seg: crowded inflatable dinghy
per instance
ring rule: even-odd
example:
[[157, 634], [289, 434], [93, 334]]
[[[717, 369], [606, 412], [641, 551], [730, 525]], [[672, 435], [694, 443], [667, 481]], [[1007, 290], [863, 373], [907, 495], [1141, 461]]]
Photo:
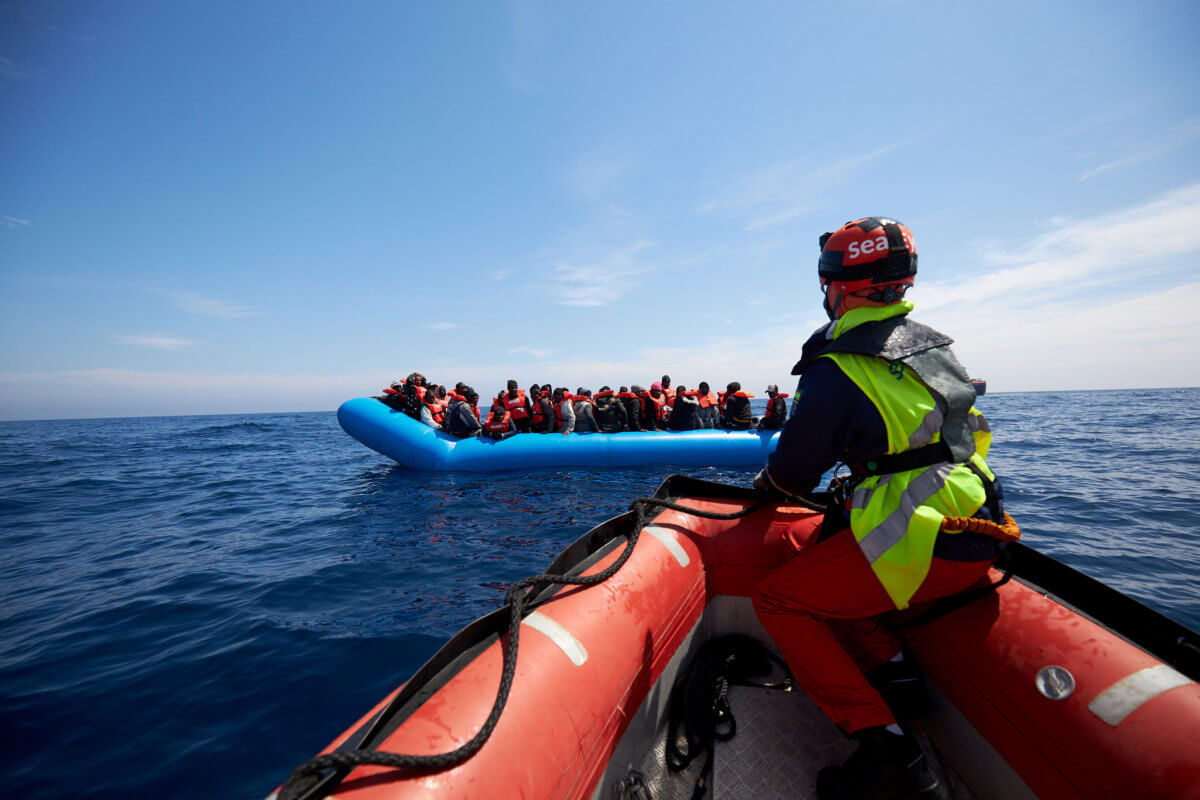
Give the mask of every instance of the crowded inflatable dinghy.
[[554, 467], [621, 467], [658, 464], [685, 466], [760, 466], [775, 447], [777, 431], [736, 431], [715, 429], [674, 432], [665, 431], [547, 435], [522, 434], [498, 441], [482, 437], [460, 439], [411, 418], [370, 397], [346, 400], [336, 413], [343, 430], [357, 441], [410, 469], [483, 472]]
[[[751, 606], [750, 595], [760, 580], [791, 555], [783, 536], [796, 523], [821, 512], [805, 501], [770, 499], [752, 490], [673, 476], [654, 495], [582, 536], [537, 577], [517, 584], [508, 592], [508, 605], [465, 627], [407, 681], [338, 737], [320, 756], [297, 769], [274, 797], [353, 800], [480, 798], [686, 798], [808, 798], [818, 769], [845, 759], [854, 746], [789, 680]], [[909, 725], [954, 798], [1196, 797], [1200, 786], [1200, 636], [1104, 585], [1014, 541], [1005, 545], [988, 584], [953, 598], [891, 615], [923, 671], [928, 703]], [[720, 704], [725, 716], [705, 732], [693, 717]], [[714, 673], [723, 689], [711, 698], [703, 690]]]

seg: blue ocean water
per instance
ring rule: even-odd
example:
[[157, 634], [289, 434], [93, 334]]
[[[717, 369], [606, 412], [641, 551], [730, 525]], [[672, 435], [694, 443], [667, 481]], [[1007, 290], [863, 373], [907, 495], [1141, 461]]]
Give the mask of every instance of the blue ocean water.
[[[263, 797], [297, 764], [315, 753], [418, 667], [452, 633], [499, 604], [504, 586], [545, 566], [569, 542], [655, 488], [670, 469], [581, 470], [485, 475], [410, 473], [344, 436], [332, 412], [0, 423], [0, 749], [8, 796], [25, 798]], [[1005, 482], [1009, 510], [1020, 520], [1027, 543], [1121, 589], [1191, 628], [1200, 628], [1200, 511], [1200, 389], [986, 395], [978, 401], [996, 436], [989, 462]], [[691, 469], [695, 476], [747, 485], [755, 470]]]

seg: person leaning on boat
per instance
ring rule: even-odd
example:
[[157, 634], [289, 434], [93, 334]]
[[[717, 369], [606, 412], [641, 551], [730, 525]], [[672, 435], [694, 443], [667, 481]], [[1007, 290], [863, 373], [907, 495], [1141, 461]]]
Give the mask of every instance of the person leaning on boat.
[[[860, 218], [821, 238], [819, 273], [829, 323], [812, 335], [792, 373], [801, 375], [791, 414], [780, 435], [777, 448], [754, 483], [793, 495], [812, 491], [824, 473], [840, 461], [852, 467], [843, 502], [799, 531], [794, 524], [788, 540], [808, 544], [755, 588], [753, 602], [758, 617], [783, 654], [801, 687], [840, 728], [861, 742], [846, 764], [822, 769], [817, 782], [818, 797], [947, 797], [946, 789], [931, 772], [917, 742], [898, 728], [896, 717], [876, 686], [887, 688], [890, 678], [917, 673], [904, 659], [898, 638], [879, 623], [876, 615], [960, 592], [983, 579], [995, 556], [995, 541], [984, 534], [938, 532], [943, 517], [979, 517], [1000, 522], [1002, 494], [984, 459], [991, 438], [986, 422], [972, 406], [975, 395], [970, 379], [949, 348], [951, 339], [907, 318], [913, 304], [903, 298], [917, 272], [917, 251], [910, 229], [888, 218]], [[857, 644], [857, 659], [842, 644], [848, 639]]]
[[459, 438], [467, 438], [476, 436], [482, 431], [482, 426], [473, 409], [478, 399], [477, 393], [469, 386], [463, 385], [450, 394], [450, 402], [445, 415], [445, 428], [448, 433]]

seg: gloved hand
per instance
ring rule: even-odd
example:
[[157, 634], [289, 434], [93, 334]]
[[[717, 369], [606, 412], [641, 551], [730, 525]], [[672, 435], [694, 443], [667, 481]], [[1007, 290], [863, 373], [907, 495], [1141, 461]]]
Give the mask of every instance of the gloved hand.
[[753, 487], [757, 489], [765, 489], [772, 488], [772, 486], [769, 482], [766, 476], [766, 467], [765, 467], [757, 473], [753, 480]]

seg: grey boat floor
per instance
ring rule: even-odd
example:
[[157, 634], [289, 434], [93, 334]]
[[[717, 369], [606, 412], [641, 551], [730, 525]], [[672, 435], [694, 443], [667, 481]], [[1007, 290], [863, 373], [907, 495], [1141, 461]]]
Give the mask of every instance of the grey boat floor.
[[[730, 689], [730, 706], [737, 723], [737, 735], [728, 741], [716, 743], [711, 780], [712, 800], [770, 800], [774, 798], [814, 798], [817, 772], [826, 765], [842, 763], [856, 748], [803, 692], [735, 686]], [[702, 753], [683, 773], [671, 773], [665, 765], [666, 729], [664, 725], [642, 763], [635, 766], [654, 800], [690, 800], [706, 759]], [[973, 796], [962, 781], [942, 762], [937, 752], [919, 730], [913, 730], [920, 737], [932, 764], [941, 770], [956, 800], [973, 800]]]

